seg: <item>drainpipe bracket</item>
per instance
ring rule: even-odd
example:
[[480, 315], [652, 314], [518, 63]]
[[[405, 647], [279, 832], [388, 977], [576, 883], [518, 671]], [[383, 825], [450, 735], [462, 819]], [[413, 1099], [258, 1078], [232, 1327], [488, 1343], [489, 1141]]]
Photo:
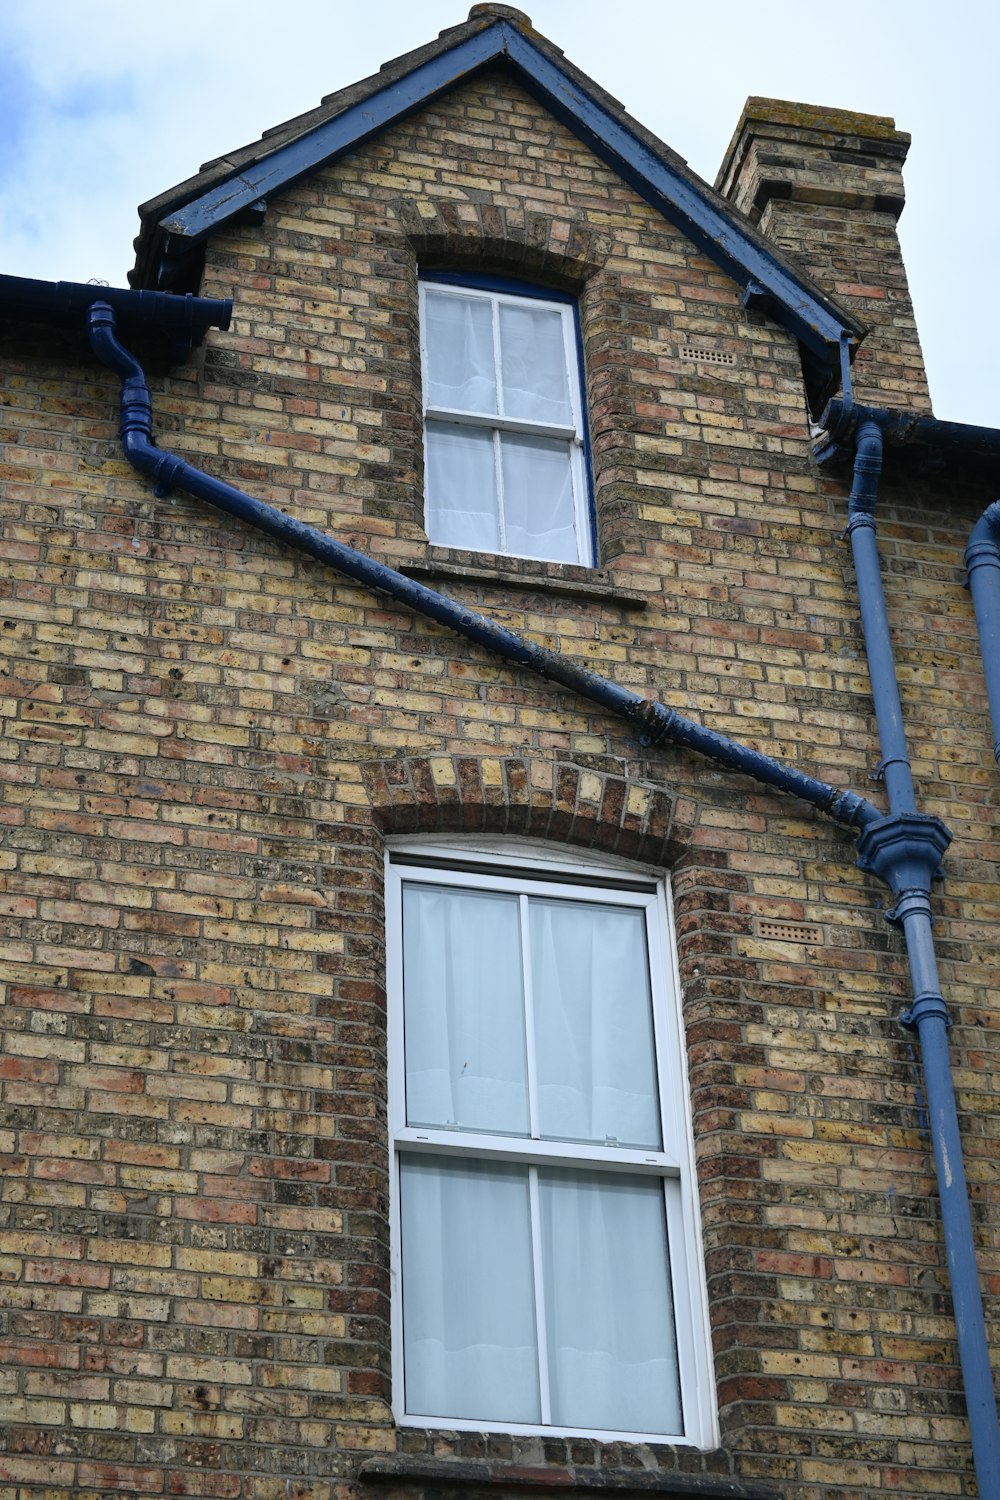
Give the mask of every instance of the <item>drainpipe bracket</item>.
[[952, 839], [952, 833], [941, 820], [934, 816], [912, 812], [891, 814], [867, 826], [857, 840], [857, 864], [864, 871], [872, 872], [888, 886], [897, 898], [897, 909], [902, 898], [913, 893], [929, 894], [931, 881], [939, 874], [943, 856]]
[[644, 747], [655, 747], [671, 739], [674, 725], [677, 716], [675, 710], [664, 705], [657, 700], [645, 699], [638, 704], [633, 716], [640, 727], [639, 744]]
[[184, 461], [169, 453], [163, 452], [149, 470], [154, 481], [153, 492], [157, 498], [168, 498], [175, 487], [181, 484], [184, 471], [186, 467]]
[[934, 919], [930, 911], [930, 905], [927, 890], [921, 886], [897, 890], [897, 899], [893, 906], [883, 912], [884, 920], [891, 925], [902, 928], [906, 917], [912, 910], [917, 909], [926, 914], [932, 926]]
[[889, 766], [895, 764], [910, 766], [910, 762], [908, 758], [904, 756], [898, 757], [890, 757], [880, 760], [870, 778], [872, 781], [879, 782], [884, 780], [886, 771]]
[[948, 1030], [952, 1027], [953, 1021], [943, 997], [938, 993], [928, 992], [918, 996], [910, 1007], [899, 1015], [899, 1024], [908, 1029], [917, 1029], [925, 1020], [940, 1019]]

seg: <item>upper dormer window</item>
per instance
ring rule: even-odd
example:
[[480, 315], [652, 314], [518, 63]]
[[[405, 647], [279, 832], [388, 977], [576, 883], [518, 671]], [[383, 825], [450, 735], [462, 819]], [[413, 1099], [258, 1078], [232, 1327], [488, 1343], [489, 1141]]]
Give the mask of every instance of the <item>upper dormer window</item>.
[[579, 344], [574, 300], [549, 291], [511, 290], [496, 281], [427, 277], [420, 288], [422, 371], [425, 415], [426, 527], [430, 541], [444, 546], [554, 562], [593, 565], [595, 555], [581, 389]]

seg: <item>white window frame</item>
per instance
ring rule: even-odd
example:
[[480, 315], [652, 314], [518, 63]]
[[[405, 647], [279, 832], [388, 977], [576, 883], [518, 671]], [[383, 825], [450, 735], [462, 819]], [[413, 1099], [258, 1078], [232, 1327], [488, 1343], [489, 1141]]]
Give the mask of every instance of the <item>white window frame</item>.
[[[719, 1444], [709, 1320], [674, 929], [668, 882], [662, 874], [612, 858], [601, 861], [529, 846], [527, 841], [468, 841], [458, 838], [432, 844], [420, 838], [394, 841], [386, 851], [388, 1023], [393, 1416], [398, 1426], [554, 1436], [583, 1436], [597, 1441], [666, 1442], [710, 1449]], [[659, 1176], [663, 1183], [683, 1431], [654, 1433], [431, 1417], [406, 1412], [400, 1202], [400, 1162], [403, 1155], [416, 1153], [556, 1166], [577, 1166]], [[661, 1109], [662, 1151], [623, 1148], [408, 1126], [406, 1119], [403, 1008], [403, 886], [406, 881], [445, 885], [639, 907], [645, 912], [652, 1001], [655, 1062]]]
[[[419, 290], [420, 353], [426, 454], [426, 430], [428, 421], [470, 426], [492, 433], [498, 504], [498, 555], [529, 558], [539, 561], [561, 561], [512, 551], [505, 544], [505, 532], [500, 434], [505, 432], [560, 439], [569, 444], [574, 506], [574, 526], [577, 548], [576, 565], [595, 567], [591, 493], [587, 468], [585, 422], [580, 379], [580, 356], [576, 306], [571, 303], [502, 291], [486, 290], [463, 282], [420, 281]], [[429, 405], [427, 398], [429, 391], [426, 298], [429, 293], [482, 299], [492, 304], [493, 344], [497, 398], [500, 411], [495, 414]], [[563, 344], [573, 421], [571, 425], [559, 425], [509, 417], [502, 412], [503, 400], [502, 362], [499, 329], [499, 311], [501, 304], [526, 304], [559, 313], [562, 321]], [[430, 533], [429, 468], [425, 460], [425, 528], [432, 545], [440, 540]]]

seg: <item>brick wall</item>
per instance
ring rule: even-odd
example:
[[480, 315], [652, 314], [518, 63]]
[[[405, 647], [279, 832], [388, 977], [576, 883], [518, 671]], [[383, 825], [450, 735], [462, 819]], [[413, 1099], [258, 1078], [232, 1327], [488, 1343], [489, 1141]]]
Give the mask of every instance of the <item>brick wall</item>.
[[[535, 1485], [604, 1473], [731, 1477], [800, 1500], [973, 1494], [928, 1144], [912, 1047], [894, 1019], [907, 993], [903, 955], [845, 835], [797, 806], [675, 750], [647, 751], [626, 728], [183, 497], [159, 501], [118, 456], [115, 382], [71, 343], [20, 336], [8, 339], [0, 409], [2, 513], [0, 908], [4, 937], [0, 1138], [4, 1170], [0, 1240], [2, 1496], [192, 1495], [340, 1500], [369, 1492], [355, 1477], [371, 1455], [476, 1461], [479, 1489], [490, 1465], [513, 1465]], [[234, 328], [188, 365], [153, 380], [160, 443], [392, 564], [439, 576], [446, 591], [614, 678], [827, 778], [865, 790], [877, 757], [844, 525], [845, 485], [812, 467], [795, 344], [741, 304], [737, 289], [502, 74], [487, 74], [272, 203], [263, 226], [229, 230], [210, 243], [204, 293], [236, 296]], [[382, 855], [387, 834], [459, 830], [546, 838], [672, 869], [723, 1441], [717, 1453], [396, 1429], [390, 1423]], [[580, 291], [601, 552], [594, 572], [430, 549], [422, 530], [416, 266], [500, 269]], [[997, 788], [960, 545], [987, 492], [904, 475], [886, 482], [881, 546], [922, 803], [957, 832], [938, 921], [983, 1269], [997, 1292], [995, 925], [1000, 903], [990, 828]], [[689, 345], [733, 353], [732, 367], [682, 357]]]

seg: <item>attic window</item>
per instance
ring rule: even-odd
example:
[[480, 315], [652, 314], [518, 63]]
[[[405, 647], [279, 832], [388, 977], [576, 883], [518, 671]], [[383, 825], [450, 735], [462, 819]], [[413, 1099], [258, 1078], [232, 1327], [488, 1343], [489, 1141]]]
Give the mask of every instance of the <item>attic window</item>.
[[579, 346], [575, 302], [558, 294], [485, 278], [461, 279], [434, 276], [422, 280], [420, 292], [421, 346], [425, 425], [425, 522], [430, 541], [444, 546], [559, 563], [593, 565], [595, 553], [581, 388]]

